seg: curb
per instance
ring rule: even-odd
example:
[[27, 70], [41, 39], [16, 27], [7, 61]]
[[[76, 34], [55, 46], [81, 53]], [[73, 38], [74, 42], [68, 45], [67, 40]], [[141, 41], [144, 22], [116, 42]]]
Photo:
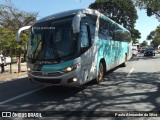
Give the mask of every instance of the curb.
[[[26, 63], [21, 63], [21, 71], [22, 72], [18, 73], [18, 65], [16, 64], [12, 64], [12, 68], [10, 68], [10, 65], [5, 66], [5, 72], [4, 73], [0, 73], [0, 81], [4, 81], [8, 80], [6, 81], [16, 79], [21, 77], [25, 77], [26, 76], [27, 78], [27, 70]], [[12, 69], [12, 73], [10, 73], [10, 69]]]
[[13, 80], [11, 79], [19, 78], [26, 75], [27, 77], [27, 72], [22, 72], [18, 73], [10, 73], [12, 74], [8, 73], [1, 73], [5, 75], [1, 75], [0, 77], [0, 81]]

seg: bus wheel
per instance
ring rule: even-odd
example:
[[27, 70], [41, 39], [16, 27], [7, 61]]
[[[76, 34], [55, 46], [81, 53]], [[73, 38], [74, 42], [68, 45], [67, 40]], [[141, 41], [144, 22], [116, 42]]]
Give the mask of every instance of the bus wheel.
[[104, 76], [104, 64], [103, 66], [102, 62], [100, 62], [98, 72], [98, 76], [96, 78], [96, 83], [98, 84], [103, 80]]
[[124, 63], [121, 64], [121, 67], [126, 67], [127, 66], [126, 62], [127, 60], [127, 56], [126, 54]]

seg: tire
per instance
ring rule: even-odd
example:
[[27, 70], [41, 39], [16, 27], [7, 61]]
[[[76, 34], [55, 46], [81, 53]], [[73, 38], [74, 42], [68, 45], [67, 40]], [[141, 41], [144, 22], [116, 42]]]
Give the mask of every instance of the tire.
[[98, 72], [98, 77], [97, 75], [95, 82], [96, 80], [97, 85], [98, 84], [102, 81], [103, 81], [105, 69], [103, 64], [104, 63], [100, 62]]
[[127, 60], [127, 56], [126, 54], [125, 59], [124, 63], [123, 63], [119, 66], [123, 67], [126, 67], [127, 66], [126, 62]]

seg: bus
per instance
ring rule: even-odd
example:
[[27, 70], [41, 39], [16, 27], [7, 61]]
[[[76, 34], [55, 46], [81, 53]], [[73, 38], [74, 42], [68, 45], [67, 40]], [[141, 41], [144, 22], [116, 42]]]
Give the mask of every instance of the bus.
[[17, 41], [20, 42], [20, 35], [21, 31], [28, 29], [30, 30], [30, 39], [28, 43], [27, 52], [27, 67], [28, 77], [31, 81], [42, 84], [66, 86], [80, 86], [94, 79], [96, 83], [100, 83], [104, 77], [104, 73], [120, 65], [122, 66], [126, 66], [126, 61], [132, 57], [132, 49], [131, 36], [129, 31], [120, 25], [110, 19], [96, 10], [88, 9], [77, 9], [75, 10], [71, 10], [55, 14], [41, 19], [37, 21], [31, 26], [27, 26], [23, 27], [18, 30], [18, 35]]

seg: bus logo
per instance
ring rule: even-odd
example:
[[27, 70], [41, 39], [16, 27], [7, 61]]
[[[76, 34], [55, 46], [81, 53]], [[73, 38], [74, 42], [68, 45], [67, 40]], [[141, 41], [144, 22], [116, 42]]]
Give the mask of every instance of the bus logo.
[[42, 75], [44, 76], [48, 76], [48, 73], [47, 72], [43, 72]]

